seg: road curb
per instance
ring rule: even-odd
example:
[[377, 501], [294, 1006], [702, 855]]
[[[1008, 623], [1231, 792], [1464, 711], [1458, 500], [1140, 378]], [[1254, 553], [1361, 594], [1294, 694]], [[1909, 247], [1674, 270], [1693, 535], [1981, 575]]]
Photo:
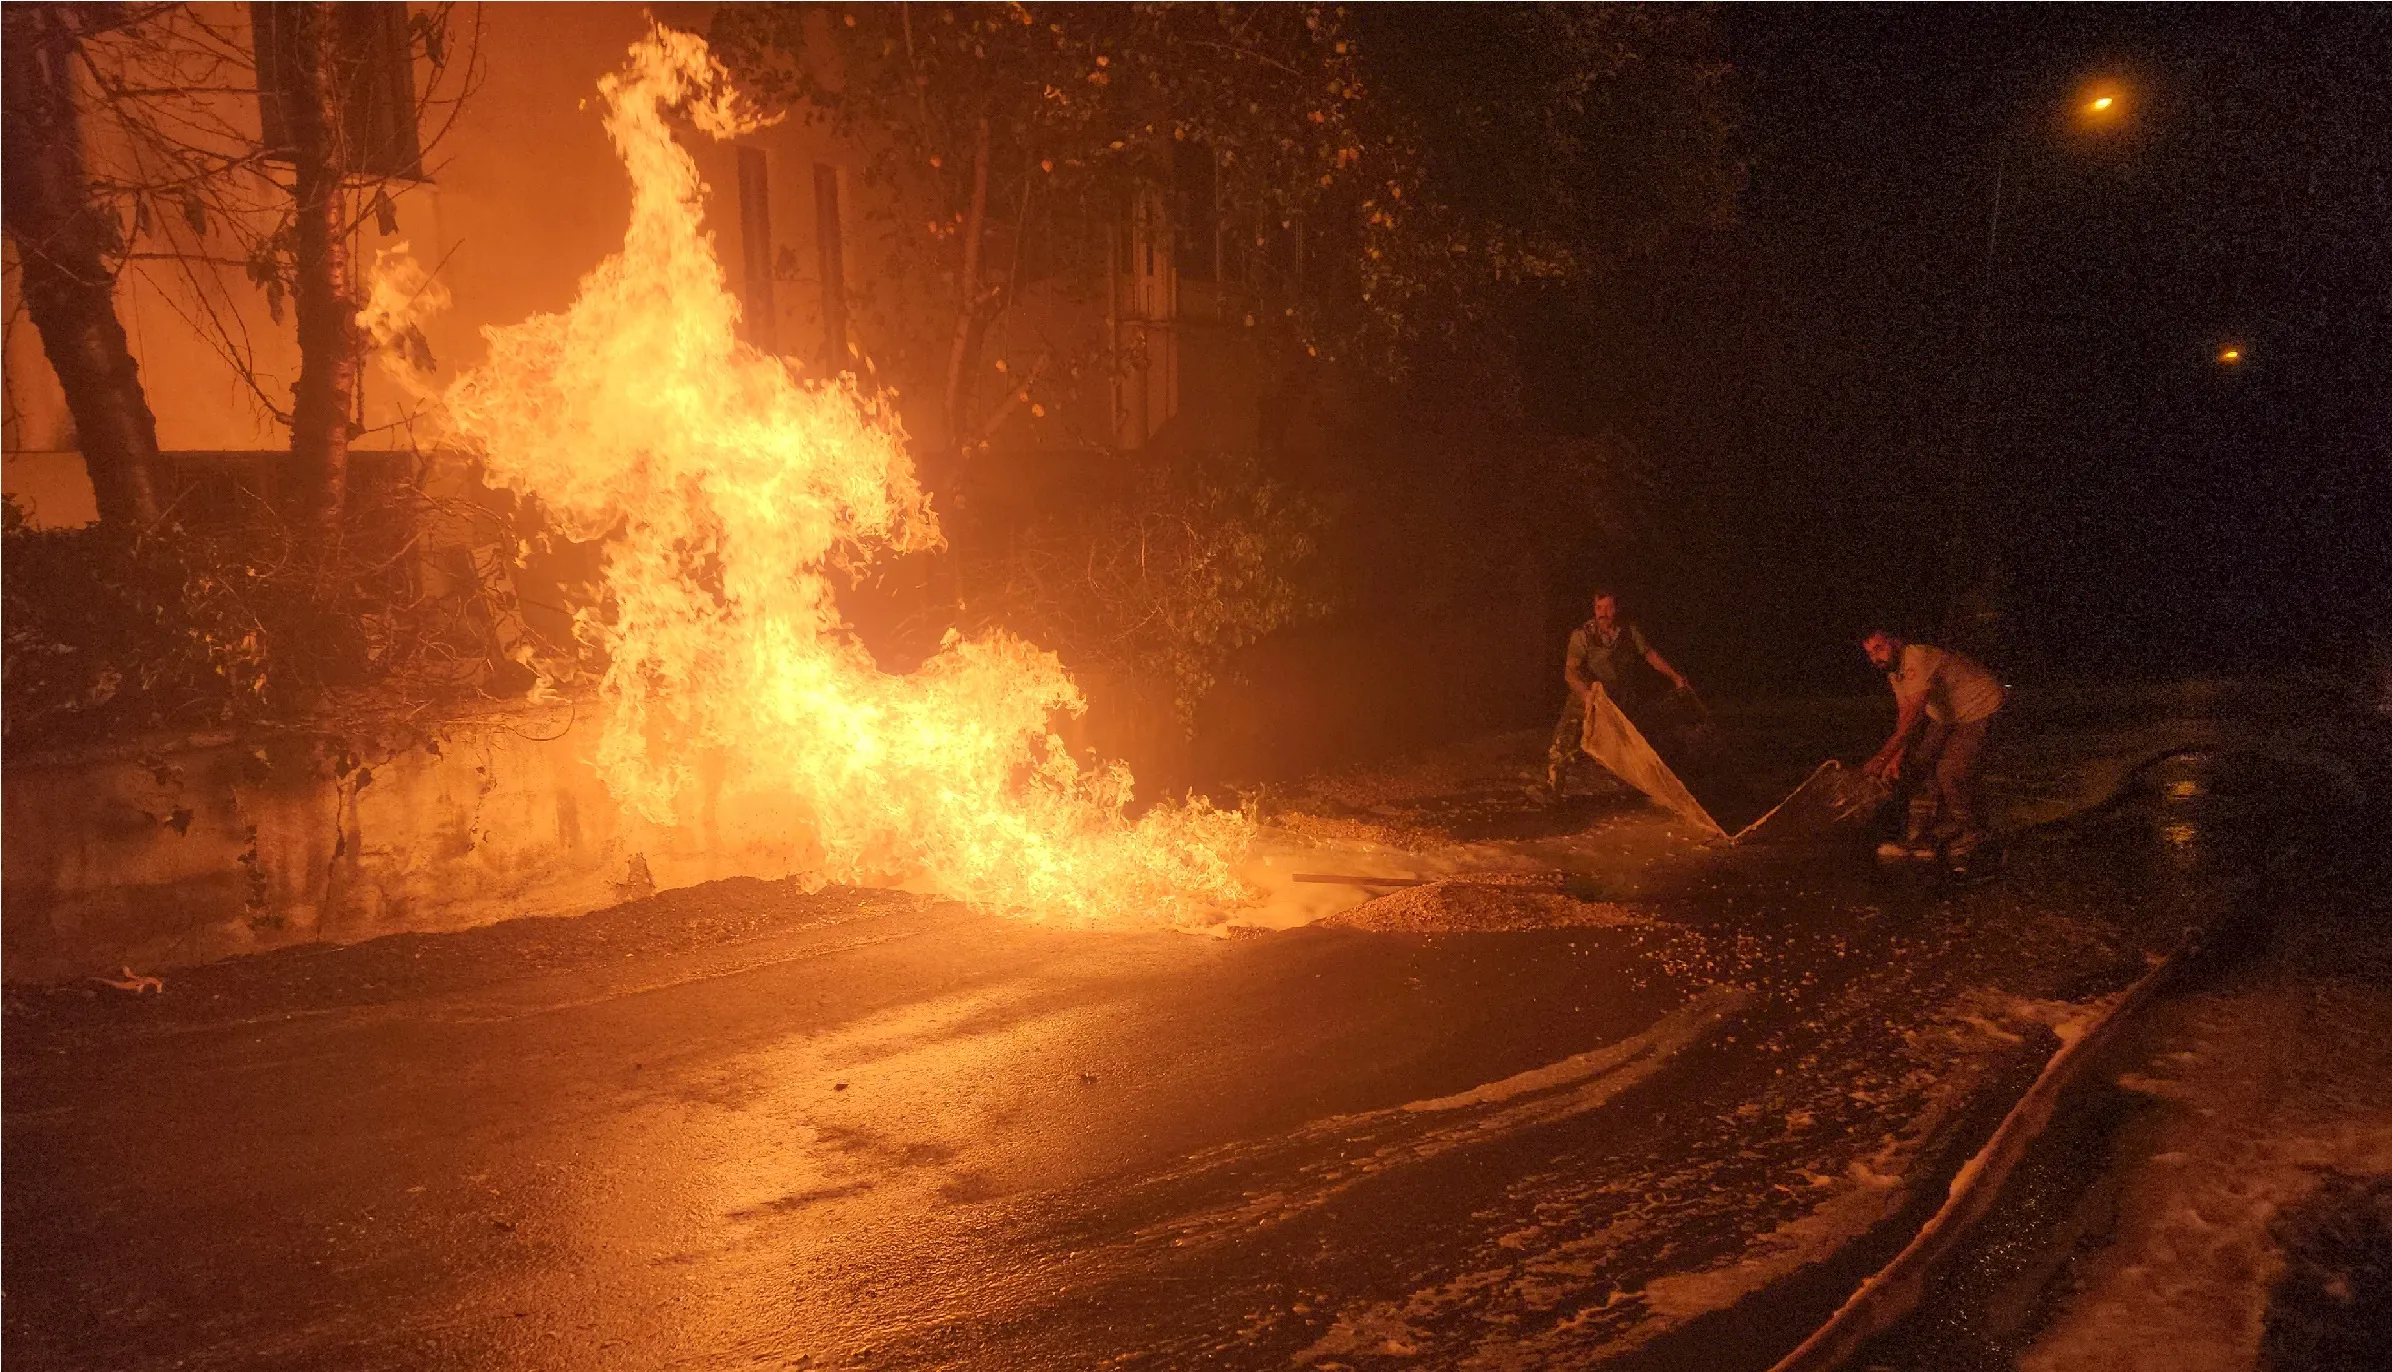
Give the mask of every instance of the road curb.
[[1986, 1144], [1957, 1172], [1944, 1203], [1894, 1259], [1863, 1281], [1827, 1321], [1772, 1367], [1771, 1372], [1827, 1372], [1844, 1364], [1862, 1346], [1915, 1310], [1934, 1270], [1960, 1246], [1974, 1226], [1991, 1211], [2012, 1171], [2051, 1121], [2062, 1095], [2143, 1006], [2194, 957], [2209, 939], [2200, 933], [2187, 939], [2123, 993], [2097, 1021], [2054, 1054], [2030, 1088], [2009, 1111]]

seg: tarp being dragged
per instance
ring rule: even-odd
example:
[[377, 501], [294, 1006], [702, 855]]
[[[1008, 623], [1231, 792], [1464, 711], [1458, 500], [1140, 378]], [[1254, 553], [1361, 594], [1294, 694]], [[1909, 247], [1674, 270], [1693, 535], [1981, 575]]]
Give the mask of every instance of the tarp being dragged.
[[1598, 683], [1590, 694], [1580, 746], [1587, 754], [1660, 805], [1705, 830], [1735, 842], [1787, 842], [1814, 839], [1868, 819], [1888, 797], [1887, 784], [1833, 760], [1826, 761], [1790, 795], [1739, 829], [1730, 831], [1677, 774]]

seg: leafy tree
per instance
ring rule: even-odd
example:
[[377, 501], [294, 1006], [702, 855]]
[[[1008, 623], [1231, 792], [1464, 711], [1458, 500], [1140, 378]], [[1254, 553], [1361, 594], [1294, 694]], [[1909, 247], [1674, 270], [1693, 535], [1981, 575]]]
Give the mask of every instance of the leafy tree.
[[[934, 394], [939, 447], [958, 462], [1034, 384], [975, 405], [983, 342], [1034, 273], [1089, 275], [1104, 265], [1104, 236], [1140, 193], [1176, 192], [1175, 218], [1215, 227], [1215, 244], [1180, 240], [1180, 252], [1214, 252], [1257, 323], [1293, 325], [1293, 354], [1352, 358], [1392, 374], [1421, 341], [1471, 347], [1495, 325], [1510, 286], [1582, 277], [1609, 255], [1638, 251], [1680, 228], [1725, 217], [1738, 186], [1727, 72], [1707, 17], [1696, 11], [1615, 6], [1346, 7], [1323, 4], [1011, 4], [1001, 5], [724, 5], [713, 26], [716, 47], [751, 94], [825, 123], [866, 149], [891, 301], [937, 301], [937, 313], [886, 318], [872, 349], [901, 378]], [[1191, 151], [1210, 205], [1186, 203]]]
[[1691, 6], [1489, 4], [1469, 6], [1370, 6], [1357, 11], [1357, 35], [1374, 98], [1369, 132], [1399, 155], [1399, 185], [1357, 207], [1366, 215], [1403, 215], [1397, 229], [1363, 248], [1360, 286], [1387, 340], [1409, 351], [1428, 343], [1446, 352], [1508, 342], [1508, 311], [1522, 293], [1585, 285], [1691, 229], [1722, 226], [1731, 215], [1742, 180], [1730, 70], [1709, 15]]
[[[985, 356], [1006, 319], [1042, 291], [1077, 292], [1084, 308], [1100, 299], [1121, 228], [1142, 203], [1164, 209], [1183, 260], [1210, 255], [1228, 315], [1254, 326], [1279, 417], [1313, 403], [1364, 417], [1391, 399], [1487, 412], [1476, 422], [1435, 426], [1512, 461], [1523, 425], [1510, 329], [1525, 294], [1596, 278], [1608, 262], [1727, 214], [1737, 186], [1730, 97], [1707, 17], [1696, 11], [1577, 6], [1345, 7], [1327, 4], [1012, 4], [1000, 5], [724, 5], [712, 29], [716, 49], [751, 94], [852, 140], [865, 156], [858, 213], [879, 231], [857, 328], [880, 377], [899, 386], [935, 492], [953, 493], [970, 458], [1020, 406], [1052, 407], [1076, 385], [1128, 371], [1137, 340], [1044, 338], [1034, 357]], [[1046, 627], [1069, 657], [1137, 667], [1173, 683], [1184, 707], [1210, 683], [1234, 647], [1321, 609], [1318, 525], [1296, 520], [1285, 474], [1192, 456], [1147, 458], [1132, 491], [1069, 498], [976, 548], [968, 517], [956, 546], [972, 564], [976, 607]], [[1372, 508], [1435, 505], [1437, 496], [1386, 490], [1418, 476], [1388, 468], [1350, 476]], [[1244, 549], [1265, 573], [1221, 578], [1219, 549]], [[1439, 388], [1392, 384], [1424, 364], [1453, 379]], [[1155, 557], [1158, 526], [1171, 523], [1181, 544]]]
[[[27, 302], [67, 396], [103, 515], [97, 530], [32, 530], [10, 508], [5, 552], [7, 731], [13, 741], [313, 713], [365, 697], [408, 706], [523, 676], [524, 630], [491, 549], [516, 546], [506, 512], [428, 496], [398, 472], [351, 479], [348, 445], [358, 435], [358, 358], [349, 245], [368, 222], [392, 229], [394, 191], [417, 177], [461, 107], [476, 64], [470, 27], [457, 47], [448, 5], [13, 4], [6, 9], [5, 223], [18, 251]], [[163, 492], [154, 419], [114, 310], [116, 286], [128, 274], [148, 280], [292, 438], [295, 498], [270, 504], [239, 483], [188, 472], [177, 491]], [[259, 294], [273, 323], [294, 326], [301, 360], [297, 387], [279, 397], [261, 374], [249, 321]], [[476, 548], [422, 546], [427, 526]], [[416, 93], [409, 73], [427, 65], [433, 79]]]
[[1201, 451], [1140, 467], [1117, 489], [1089, 491], [1040, 511], [998, 546], [984, 547], [983, 566], [974, 567], [972, 618], [1072, 648], [1076, 665], [1136, 676], [1167, 686], [1184, 727], [1192, 726], [1196, 706], [1215, 685], [1229, 657], [1281, 627], [1325, 613], [1330, 589], [1316, 557], [1327, 517], [1323, 507], [1266, 475], [1253, 455]]
[[1011, 412], [1076, 374], [1117, 364], [1118, 358], [1044, 354], [983, 397], [990, 332], [1037, 279], [1086, 283], [1107, 266], [1107, 239], [1139, 195], [1173, 189], [1175, 166], [1200, 163], [1221, 243], [1256, 310], [1302, 307], [1300, 231], [1326, 194], [1358, 175], [1364, 152], [1352, 113], [1362, 96], [1354, 56], [1329, 5], [858, 5], [829, 8], [732, 4], [717, 13], [713, 41], [745, 89], [767, 103], [790, 107], [857, 141], [869, 157], [863, 172], [883, 258], [872, 358], [935, 405], [908, 409], [915, 430], [929, 441], [933, 484], [951, 489], [963, 463]]

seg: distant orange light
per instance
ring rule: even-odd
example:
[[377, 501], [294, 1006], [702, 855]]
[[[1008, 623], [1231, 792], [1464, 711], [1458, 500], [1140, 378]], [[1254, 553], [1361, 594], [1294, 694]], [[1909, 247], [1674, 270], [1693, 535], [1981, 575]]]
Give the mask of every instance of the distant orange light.
[[2080, 88], [2074, 108], [2077, 117], [2085, 126], [2108, 127], [2124, 119], [2128, 111], [2127, 100], [2132, 92], [2115, 79], [2100, 79]]
[[2238, 346], [2228, 346], [2219, 352], [2217, 359], [2221, 364], [2230, 365], [2239, 364], [2243, 359], [2243, 352]]

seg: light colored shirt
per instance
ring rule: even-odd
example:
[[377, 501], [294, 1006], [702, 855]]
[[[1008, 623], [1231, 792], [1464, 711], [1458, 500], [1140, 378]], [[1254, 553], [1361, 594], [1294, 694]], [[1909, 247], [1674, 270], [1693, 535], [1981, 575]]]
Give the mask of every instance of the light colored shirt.
[[1988, 669], [1962, 654], [1924, 644], [1906, 643], [1888, 681], [1898, 702], [1923, 700], [1926, 716], [1933, 721], [1961, 724], [1977, 723], [1991, 717], [2003, 705], [2006, 691]]

